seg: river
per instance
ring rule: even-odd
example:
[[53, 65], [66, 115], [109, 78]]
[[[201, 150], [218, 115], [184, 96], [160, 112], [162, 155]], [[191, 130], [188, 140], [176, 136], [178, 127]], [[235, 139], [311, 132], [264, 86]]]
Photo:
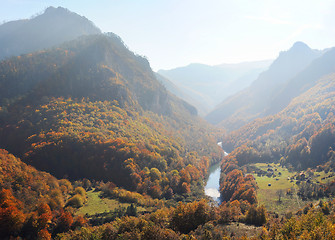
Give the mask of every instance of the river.
[[[206, 195], [211, 197], [216, 201], [220, 203], [220, 195], [219, 188], [220, 182], [219, 184], [220, 178], [220, 161], [219, 163], [212, 165], [209, 170], [209, 177], [205, 187], [205, 193]], [[222, 143], [220, 142], [217, 144], [221, 147], [222, 147]], [[228, 155], [226, 152], [224, 152], [225, 156]]]

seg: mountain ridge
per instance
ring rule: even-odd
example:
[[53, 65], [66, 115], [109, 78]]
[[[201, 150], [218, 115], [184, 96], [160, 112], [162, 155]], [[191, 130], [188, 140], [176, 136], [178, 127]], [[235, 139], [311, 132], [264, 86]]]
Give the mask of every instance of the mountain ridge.
[[233, 130], [258, 117], [261, 117], [267, 114], [268, 104], [279, 89], [288, 81], [296, 76], [300, 72], [304, 70], [310, 63], [321, 55], [321, 52], [310, 49], [305, 43], [297, 42], [287, 51], [281, 52], [276, 60], [271, 65], [268, 70], [260, 74], [258, 78], [247, 88], [226, 99], [214, 110], [205, 117], [210, 122], [214, 124], [219, 124], [225, 127], [229, 130]]
[[97, 34], [102, 33], [100, 29], [96, 27], [93, 23], [86, 18], [61, 7], [56, 8], [54, 7], [49, 7], [42, 14], [30, 19], [13, 21], [0, 25], [0, 59], [41, 50], [45, 48], [49, 48], [67, 41], [72, 40], [80, 36], [84, 35]]

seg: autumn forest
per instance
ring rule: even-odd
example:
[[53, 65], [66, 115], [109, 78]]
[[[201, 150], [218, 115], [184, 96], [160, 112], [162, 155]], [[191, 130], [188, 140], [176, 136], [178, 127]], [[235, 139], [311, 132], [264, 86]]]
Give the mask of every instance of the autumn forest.
[[[173, 77], [187, 77], [187, 70], [153, 72], [147, 58], [132, 52], [116, 33], [104, 33], [88, 19], [66, 9], [50, 7], [40, 14], [28, 20], [3, 23], [0, 28], [0, 238], [5, 239], [182, 239], [335, 239], [335, 84], [335, 49], [315, 50], [299, 41], [273, 61], [244, 66], [243, 79], [249, 74], [249, 82], [239, 80], [241, 68], [221, 75], [234, 75], [239, 89], [232, 82], [223, 86], [230, 95], [222, 91], [222, 102], [212, 109], [193, 101], [196, 91], [179, 84]], [[215, 165], [219, 166], [220, 175], [217, 181], [218, 200], [213, 198], [204, 191]], [[52, 24], [53, 32], [43, 28], [43, 23]], [[29, 32], [40, 28], [42, 38]], [[69, 31], [66, 23], [76, 26]], [[194, 75], [185, 81], [192, 82]]]

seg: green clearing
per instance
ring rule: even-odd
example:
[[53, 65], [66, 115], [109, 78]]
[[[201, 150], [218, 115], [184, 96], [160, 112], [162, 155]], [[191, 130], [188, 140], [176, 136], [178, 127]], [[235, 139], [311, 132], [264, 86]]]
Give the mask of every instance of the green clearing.
[[[90, 190], [92, 191], [87, 191], [87, 202], [82, 207], [77, 210], [75, 214], [78, 215], [93, 215], [97, 214], [111, 211], [121, 207], [123, 207], [127, 208], [130, 204], [131, 203], [122, 203], [119, 201], [115, 199], [103, 198], [100, 197], [101, 193], [102, 192], [98, 191]], [[146, 211], [146, 209], [142, 207], [138, 206], [137, 209], [139, 213], [142, 212]]]
[[[296, 191], [290, 196], [286, 195], [286, 191], [291, 188], [296, 189], [297, 187], [294, 180], [292, 183], [289, 178], [293, 177], [296, 173], [290, 173], [286, 167], [282, 167], [278, 164], [273, 164], [258, 163], [252, 165], [264, 171], [270, 168], [273, 169], [274, 177], [263, 176], [259, 176], [253, 172], [252, 173], [256, 180], [258, 186], [257, 195], [260, 205], [264, 205], [269, 212], [275, 212], [280, 214], [284, 214], [290, 211], [294, 211], [299, 209], [307, 203], [297, 197]], [[281, 200], [279, 203], [279, 194], [280, 190], [282, 192]], [[281, 174], [280, 176], [279, 171]], [[271, 186], [268, 185], [271, 184]]]
[[[296, 211], [304, 207], [306, 204], [318, 202], [319, 200], [304, 201], [300, 198], [296, 194], [298, 187], [294, 178], [300, 174], [297, 172], [289, 172], [286, 167], [281, 167], [280, 164], [270, 163], [272, 164], [262, 163], [258, 163], [249, 165], [259, 169], [266, 172], [269, 172], [268, 169], [272, 169], [273, 175], [269, 177], [265, 175], [259, 176], [255, 171], [248, 173], [254, 176], [258, 186], [257, 194], [258, 200], [260, 205], [264, 205], [269, 212], [275, 212], [279, 214], [284, 214], [292, 211]], [[326, 183], [335, 179], [335, 174], [332, 172], [325, 173], [324, 171], [321, 172], [315, 172], [311, 177], [310, 181], [315, 183], [319, 182], [322, 183]], [[286, 193], [288, 189], [293, 189], [292, 195], [287, 195]], [[281, 200], [279, 203], [279, 192], [281, 192]], [[326, 198], [321, 200], [327, 200]]]

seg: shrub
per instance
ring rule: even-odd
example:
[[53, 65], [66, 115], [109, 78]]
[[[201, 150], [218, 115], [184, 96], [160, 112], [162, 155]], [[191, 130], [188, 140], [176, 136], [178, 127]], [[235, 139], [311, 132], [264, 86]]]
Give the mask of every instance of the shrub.
[[75, 195], [69, 199], [66, 205], [66, 206], [70, 206], [75, 208], [79, 208], [79, 207], [83, 206], [84, 201], [82, 196], [78, 194]]
[[84, 188], [82, 187], [76, 187], [74, 191], [75, 194], [78, 194], [84, 197], [86, 196], [86, 192]]

